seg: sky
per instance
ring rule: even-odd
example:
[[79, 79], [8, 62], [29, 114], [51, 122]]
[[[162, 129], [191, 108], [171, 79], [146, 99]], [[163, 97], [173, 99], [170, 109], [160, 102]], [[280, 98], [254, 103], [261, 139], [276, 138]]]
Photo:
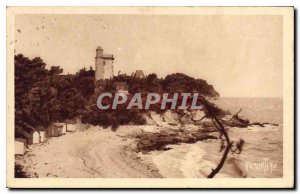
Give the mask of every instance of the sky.
[[283, 85], [282, 70], [283, 65], [282, 56], [282, 17], [278, 16], [198, 15], [69, 15], [46, 15], [28, 14], [26, 15], [16, 15], [15, 22], [15, 50], [16, 54], [21, 53], [29, 58], [41, 57], [48, 66], [59, 66], [64, 69], [64, 73], [75, 73], [83, 67], [95, 66], [96, 46], [102, 46], [105, 54], [113, 54], [115, 58], [114, 63], [114, 74], [117, 75], [119, 71], [130, 75], [136, 70], [143, 70], [145, 74], [156, 73], [160, 78], [172, 73], [183, 73], [193, 77], [205, 79], [211, 85], [224, 97], [282, 97], [282, 89]]

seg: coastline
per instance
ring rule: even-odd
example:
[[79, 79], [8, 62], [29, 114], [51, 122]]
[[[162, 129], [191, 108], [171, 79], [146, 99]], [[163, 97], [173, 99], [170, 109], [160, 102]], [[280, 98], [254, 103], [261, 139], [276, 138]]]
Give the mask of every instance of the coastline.
[[[23, 166], [23, 170], [29, 178], [39, 177], [82, 178], [205, 178], [210, 173], [211, 169], [216, 167], [222, 155], [220, 151], [220, 140], [214, 138], [196, 139], [195, 135], [199, 137], [204, 134], [217, 137], [218, 133], [211, 131], [210, 132], [194, 133], [199, 130], [185, 131], [150, 125], [122, 125], [116, 132], [96, 126], [91, 126], [87, 130], [68, 133], [59, 137], [51, 138], [44, 143], [33, 145], [28, 153], [23, 156], [16, 156], [16, 164]], [[247, 169], [245, 161], [245, 155], [247, 157], [247, 153], [240, 154], [229, 155], [223, 168], [216, 178], [230, 177], [235, 178], [258, 177], [280, 177], [280, 173], [270, 174], [264, 174], [261, 169]], [[175, 134], [181, 138], [182, 142], [169, 142], [158, 150], [155, 146], [145, 152], [141, 151], [138, 146], [142, 136], [150, 137], [154, 134], [158, 135], [165, 134], [167, 130], [168, 136]], [[233, 128], [228, 131], [234, 138], [240, 135], [240, 132], [255, 133], [259, 131], [278, 130], [277, 126], [264, 128], [259, 127], [239, 128]], [[184, 142], [186, 137], [192, 135], [195, 142]], [[158, 140], [152, 145], [160, 144]], [[247, 159], [252, 160], [249, 155]], [[160, 139], [160, 141], [165, 141], [165, 139]]]

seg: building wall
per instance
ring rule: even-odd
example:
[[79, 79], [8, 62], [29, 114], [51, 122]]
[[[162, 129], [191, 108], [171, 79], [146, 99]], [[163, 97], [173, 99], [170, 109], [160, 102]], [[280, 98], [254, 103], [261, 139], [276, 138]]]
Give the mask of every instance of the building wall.
[[47, 133], [48, 135], [48, 137], [57, 137], [61, 135], [62, 135], [62, 127], [52, 126], [51, 125], [48, 129]]
[[103, 63], [103, 59], [99, 57], [96, 57], [95, 66], [96, 66], [95, 69], [95, 76], [96, 80], [99, 80], [104, 79], [105, 70], [104, 67]]
[[103, 79], [109, 79], [113, 77], [113, 60], [107, 59], [103, 59], [104, 62], [105, 60], [105, 68], [103, 68], [107, 71], [104, 72]]
[[40, 136], [40, 142], [42, 142], [46, 141], [47, 137], [46, 136], [46, 131], [41, 131], [39, 132]]

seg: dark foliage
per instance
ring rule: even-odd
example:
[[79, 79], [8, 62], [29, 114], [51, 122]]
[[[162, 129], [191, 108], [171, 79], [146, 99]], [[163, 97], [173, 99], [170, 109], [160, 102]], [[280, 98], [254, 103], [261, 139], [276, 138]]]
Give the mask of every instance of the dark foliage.
[[15, 57], [15, 122], [16, 128], [15, 132], [16, 137], [20, 137], [25, 136], [31, 132], [33, 128], [46, 127], [50, 122], [63, 121], [66, 119], [70, 119], [82, 114], [84, 110], [85, 105], [89, 98], [94, 92], [94, 70], [81, 69], [76, 75], [60, 75], [64, 71], [58, 66], [46, 69], [46, 64], [39, 58], [30, 59], [20, 54]]
[[[144, 124], [145, 120], [141, 115], [146, 110], [130, 109], [122, 108], [115, 110], [99, 110], [96, 105], [98, 95], [95, 92], [95, 72], [90, 66], [90, 69], [83, 68], [74, 75], [70, 74], [62, 75], [63, 71], [59, 66], [53, 66], [49, 69], [46, 69], [46, 65], [41, 58], [30, 59], [20, 54], [15, 56], [15, 111], [16, 137], [25, 136], [35, 128], [48, 126], [52, 122], [60, 122], [77, 117], [81, 117], [83, 122], [106, 127], [110, 126], [114, 129], [117, 129], [119, 125], [128, 124]], [[206, 80], [196, 79], [180, 73], [168, 75], [163, 79], [158, 77], [153, 73], [144, 78], [137, 78], [124, 74], [120, 74], [109, 80], [105, 80], [101, 91], [116, 92], [116, 82], [125, 82], [128, 86], [128, 90], [131, 95], [137, 92], [142, 93], [143, 102], [145, 102], [148, 93], [157, 93], [161, 94], [166, 92], [170, 93], [175, 92], [179, 93], [183, 92], [192, 93], [196, 92], [201, 94], [207, 106], [215, 113], [222, 114], [222, 110], [217, 107], [207, 100], [216, 98], [220, 95], [214, 89], [212, 85], [207, 84]], [[160, 112], [160, 106], [153, 106], [154, 111]]]

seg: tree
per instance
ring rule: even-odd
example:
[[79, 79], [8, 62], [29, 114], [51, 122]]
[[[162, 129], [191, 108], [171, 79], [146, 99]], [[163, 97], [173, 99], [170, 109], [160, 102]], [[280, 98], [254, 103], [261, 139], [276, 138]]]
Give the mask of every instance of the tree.
[[53, 95], [51, 95], [51, 91], [49, 88], [50, 81], [49, 76], [55, 74], [54, 68], [49, 71], [45, 69], [46, 64], [39, 58], [35, 58], [31, 60], [27, 58], [20, 54], [20, 55], [15, 56], [15, 112], [16, 134], [17, 136], [23, 134], [25, 129], [26, 132], [30, 132], [34, 127], [41, 126], [46, 126], [49, 121], [48, 106], [48, 102], [52, 101]]
[[90, 70], [82, 69], [74, 75], [61, 75], [64, 71], [58, 66], [53, 66], [46, 70], [46, 65], [41, 58], [36, 58], [30, 59], [20, 54], [15, 56], [15, 123], [16, 127], [15, 129], [17, 137], [28, 137], [32, 131], [39, 127], [47, 127], [49, 123], [58, 121], [61, 122], [67, 119], [73, 118], [81, 114], [84, 110], [86, 103], [92, 94], [94, 94], [94, 71], [91, 67]]
[[[219, 120], [227, 113], [221, 109], [214, 104], [210, 102], [202, 96], [199, 97], [199, 102], [203, 105], [205, 114], [205, 117], [201, 118], [209, 118], [213, 121], [212, 122], [218, 131], [219, 131], [222, 144], [220, 151], [221, 151], [225, 148], [221, 159], [215, 169], [212, 169], [212, 172], [206, 177], [208, 178], [212, 178], [219, 173], [225, 163], [225, 162], [230, 151], [234, 153], [240, 154], [242, 151], [244, 143], [245, 143], [243, 139], [238, 140], [240, 141], [236, 143], [236, 149], [232, 149], [233, 147], [233, 143], [235, 143], [231, 141], [227, 131], [224, 126], [222, 122]], [[192, 117], [193, 117], [193, 114], [188, 115], [183, 111], [176, 111], [183, 116], [188, 116], [192, 115]], [[192, 121], [197, 122], [194, 118], [190, 118]], [[226, 142], [226, 146], [225, 147], [223, 143], [224, 141]]]
[[203, 96], [204, 97], [211, 98], [215, 98], [219, 97], [219, 93], [214, 89], [212, 85], [207, 84], [206, 80], [200, 79], [195, 79], [184, 74], [180, 73], [177, 73], [166, 76], [166, 77], [163, 81], [163, 87], [164, 91], [169, 92], [192, 93], [197, 92]]

